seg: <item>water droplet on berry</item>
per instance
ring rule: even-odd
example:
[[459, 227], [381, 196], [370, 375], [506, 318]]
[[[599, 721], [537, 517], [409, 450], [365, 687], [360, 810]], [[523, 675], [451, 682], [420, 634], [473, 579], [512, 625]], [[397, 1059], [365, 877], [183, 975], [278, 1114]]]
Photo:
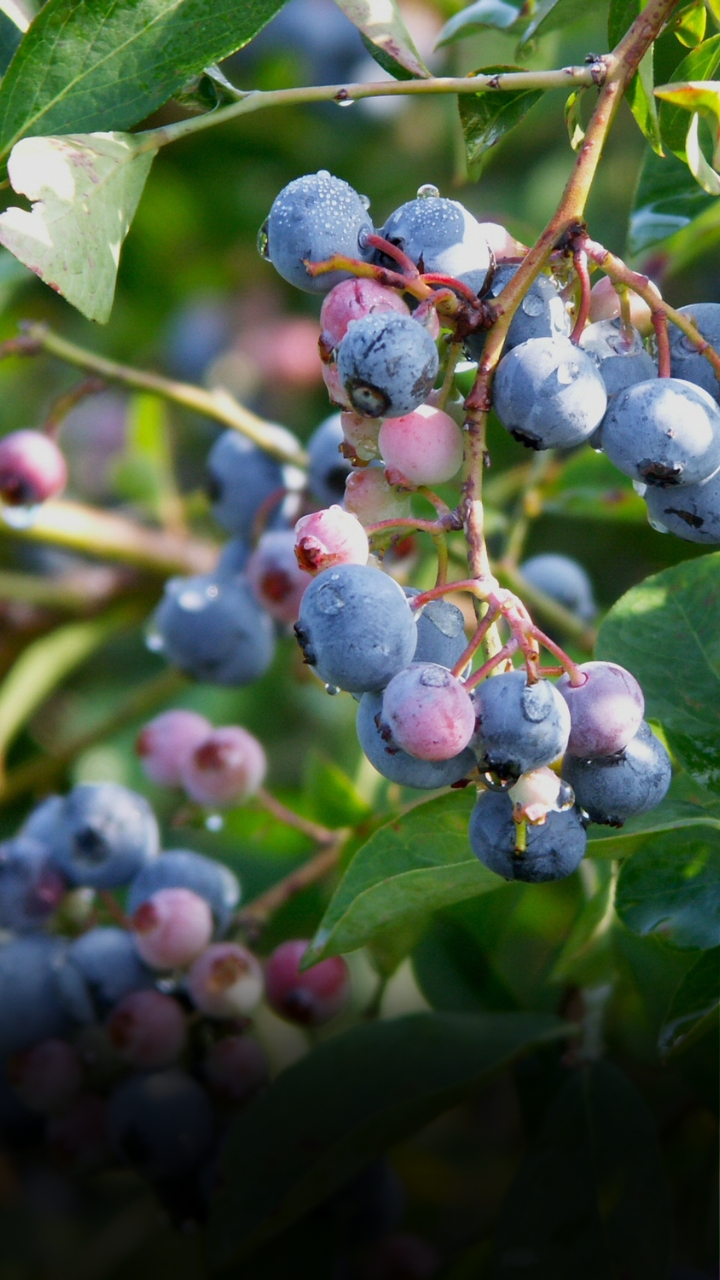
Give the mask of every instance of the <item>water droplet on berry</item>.
[[568, 385], [573, 382], [576, 374], [576, 368], [573, 364], [567, 363], [563, 363], [558, 366], [556, 375], [558, 383], [562, 385]]
[[331, 176], [330, 172], [326, 169], [321, 169], [317, 171], [317, 177], [324, 179], [329, 179]]
[[697, 345], [687, 335], [683, 335], [680, 341], [679, 345], [684, 352], [693, 353], [697, 353]]
[[258, 252], [265, 260], [269, 260], [269, 250], [268, 223], [267, 218], [258, 232], [256, 241]]
[[23, 505], [12, 506], [6, 505], [2, 507], [2, 518], [6, 525], [13, 529], [20, 530], [25, 530], [29, 528], [34, 524], [40, 510], [40, 504], [36, 504], [32, 506], [21, 506]]
[[653, 530], [661, 534], [665, 534], [669, 533], [669, 529], [658, 520], [653, 518], [648, 517], [648, 522]]
[[145, 634], [145, 643], [146, 647], [150, 652], [157, 653], [162, 653], [164, 649], [164, 640], [162, 634], [154, 625], [150, 624], [147, 628]]
[[640, 497], [644, 497], [647, 490], [647, 485], [644, 483], [633, 479], [632, 484], [635, 491]]
[[359, 247], [363, 252], [368, 246], [368, 240], [370, 232], [368, 228], [363, 227], [358, 234], [358, 243]]
[[360, 194], [359, 198], [361, 203], [365, 209], [369, 209], [371, 203], [370, 198], [366, 195]]
[[523, 312], [529, 316], [535, 317], [541, 314], [544, 309], [545, 304], [542, 298], [535, 293], [529, 292], [523, 299], [521, 304]]
[[204, 824], [206, 829], [211, 832], [218, 832], [223, 829], [225, 820], [223, 816], [219, 813], [211, 813], [206, 816]]
[[325, 690], [330, 696], [334, 696], [338, 695], [341, 691], [339, 687], [328, 683], [325, 683]]
[[417, 198], [422, 199], [433, 198], [437, 198], [441, 195], [439, 189], [433, 184], [427, 183], [429, 184], [422, 184], [417, 190]]

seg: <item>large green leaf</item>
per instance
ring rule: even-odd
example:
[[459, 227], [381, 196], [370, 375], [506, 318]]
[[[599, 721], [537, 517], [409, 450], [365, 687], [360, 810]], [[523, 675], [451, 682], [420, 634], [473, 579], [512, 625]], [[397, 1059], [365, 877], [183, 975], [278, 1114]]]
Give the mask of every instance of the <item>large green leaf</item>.
[[423, 1014], [357, 1027], [318, 1046], [313, 1053], [282, 1073], [264, 1096], [252, 1103], [235, 1121], [229, 1133], [223, 1159], [223, 1186], [215, 1200], [209, 1226], [209, 1255], [216, 1266], [226, 1265], [292, 1224], [363, 1168], [375, 1155], [409, 1135], [474, 1091], [524, 1050], [562, 1033], [563, 1023], [542, 1015], [514, 1013], [482, 1016]]
[[717, 1035], [720, 1010], [720, 946], [705, 952], [682, 980], [670, 1004], [660, 1036], [660, 1049], [664, 1054], [681, 1052], [689, 1048], [707, 1034]]
[[622, 865], [616, 893], [616, 910], [628, 928], [642, 936], [656, 930], [678, 947], [707, 949], [720, 945], [720, 832], [711, 827], [690, 832], [669, 832], [650, 841]]
[[[654, 73], [654, 50], [652, 44], [626, 90], [626, 99], [641, 130], [655, 151], [662, 154], [657, 108], [653, 95]], [[642, 6], [639, 0], [611, 0], [608, 15], [608, 42], [611, 49], [615, 47], [640, 13]]]
[[[678, 64], [668, 83], [711, 80], [720, 66], [720, 35], [716, 35], [702, 43]], [[668, 148], [682, 158], [685, 152], [685, 142], [687, 131], [687, 112], [680, 107], [663, 100], [659, 111], [660, 127], [663, 141]]]
[[535, 9], [532, 20], [523, 35], [523, 44], [553, 31], [566, 28], [579, 21], [586, 19], [589, 13], [604, 6], [604, 0], [588, 0], [580, 7], [575, 0], [540, 0]]
[[367, 49], [383, 69], [400, 79], [411, 78], [429, 78], [431, 73], [421, 58], [404, 21], [396, 0], [336, 0], [337, 5], [360, 31]]
[[628, 1079], [609, 1063], [599, 1061], [574, 1072], [552, 1102], [536, 1144], [524, 1162], [503, 1207], [496, 1232], [496, 1271], [497, 1280], [509, 1280], [525, 1273], [535, 1280], [622, 1280], [658, 1280], [667, 1275], [672, 1237], [670, 1204], [653, 1120], [642, 1098]]
[[354, 857], [333, 898], [312, 943], [307, 959], [311, 963], [324, 956], [348, 952], [403, 931], [419, 930], [434, 911], [464, 899], [502, 887], [503, 881], [483, 866], [471, 852], [467, 834], [470, 814], [476, 797], [472, 788], [419, 804], [403, 816], [380, 828]]
[[285, 0], [148, 0], [48, 0], [28, 31], [0, 87], [0, 159], [8, 155], [13, 145], [24, 135], [124, 129], [139, 122], [186, 85], [195, 74], [246, 44], [271, 18]]
[[[486, 157], [486, 153], [500, 141], [502, 137], [519, 123], [531, 108], [543, 95], [543, 90], [515, 90], [507, 92], [487, 90], [472, 94], [458, 94], [458, 108], [465, 142], [468, 170], [471, 176], [478, 176]], [[509, 65], [495, 65], [481, 68], [473, 74], [492, 75], [520, 71], [524, 68]]]

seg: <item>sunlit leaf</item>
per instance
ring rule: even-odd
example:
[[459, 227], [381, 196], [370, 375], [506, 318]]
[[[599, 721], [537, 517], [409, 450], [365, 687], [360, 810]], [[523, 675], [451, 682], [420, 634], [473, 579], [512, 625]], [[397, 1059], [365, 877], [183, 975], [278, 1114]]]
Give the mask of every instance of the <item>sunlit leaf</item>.
[[436, 42], [436, 48], [445, 46], [474, 34], [488, 27], [506, 31], [517, 22], [520, 16], [520, 9], [504, 0], [476, 0], [476, 2], [458, 12], [444, 25]]
[[[486, 153], [523, 119], [528, 112], [543, 95], [542, 90], [522, 90], [504, 91], [485, 90], [472, 94], [458, 94], [458, 106], [465, 143], [468, 170], [471, 176], [477, 176], [486, 158]], [[508, 65], [495, 65], [481, 68], [473, 74], [493, 75], [524, 70], [520, 67]]]
[[567, 99], [565, 106], [565, 118], [570, 144], [573, 150], [577, 151], [585, 138], [585, 130], [582, 124], [581, 115], [582, 100], [585, 90], [581, 88], [572, 92]]
[[[641, 62], [626, 91], [626, 99], [640, 128], [652, 147], [658, 154], [662, 154], [662, 147], [659, 129], [657, 107], [653, 96], [654, 74], [654, 46], [651, 45]], [[616, 46], [641, 12], [642, 5], [639, 0], [611, 0], [608, 15], [608, 44], [611, 49]]]

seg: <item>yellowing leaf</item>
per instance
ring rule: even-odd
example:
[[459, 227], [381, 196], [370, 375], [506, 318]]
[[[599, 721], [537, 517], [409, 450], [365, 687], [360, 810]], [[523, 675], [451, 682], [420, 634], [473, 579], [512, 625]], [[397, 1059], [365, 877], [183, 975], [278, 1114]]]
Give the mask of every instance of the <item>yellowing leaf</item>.
[[111, 312], [121, 247], [137, 207], [155, 152], [141, 151], [132, 136], [113, 132], [23, 139], [13, 149], [7, 166], [13, 189], [34, 203], [31, 213], [13, 206], [0, 215], [0, 243], [90, 319], [105, 323]]

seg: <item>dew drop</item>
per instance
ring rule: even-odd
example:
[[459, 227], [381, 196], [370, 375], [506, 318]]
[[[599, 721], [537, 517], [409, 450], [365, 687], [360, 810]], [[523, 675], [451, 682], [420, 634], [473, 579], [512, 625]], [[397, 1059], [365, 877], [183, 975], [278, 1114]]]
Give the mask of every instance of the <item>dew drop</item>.
[[521, 305], [523, 312], [529, 316], [535, 317], [540, 315], [543, 311], [545, 306], [544, 300], [535, 293], [531, 291], [524, 298]]
[[268, 225], [267, 218], [258, 231], [256, 243], [258, 251], [261, 257], [266, 260], [270, 260], [269, 248]]
[[369, 209], [371, 202], [370, 198], [366, 195], [360, 194], [359, 198], [361, 203], [365, 209]]
[[667, 534], [671, 531], [667, 527], [658, 520], [649, 516], [648, 517], [648, 523], [653, 530], [661, 534]]
[[336, 98], [335, 100], [338, 106], [344, 108], [351, 107], [354, 103], [355, 100], [351, 98], [344, 98], [338, 99]]
[[422, 184], [417, 190], [417, 199], [439, 198], [440, 194], [439, 188], [433, 184]]
[[211, 832], [218, 832], [223, 829], [225, 822], [223, 815], [219, 813], [211, 813], [206, 816], [204, 824], [206, 829]]
[[633, 480], [632, 484], [635, 491], [640, 497], [644, 497], [647, 490], [647, 485], [642, 482], [637, 480]]
[[562, 385], [569, 385], [574, 381], [575, 375], [575, 366], [568, 363], [563, 363], [558, 366], [556, 375], [558, 383]]
[[321, 169], [317, 171], [317, 177], [324, 179], [330, 179], [331, 175], [327, 169]]
[[164, 640], [160, 630], [151, 623], [146, 629], [144, 638], [146, 647], [150, 652], [157, 653], [162, 653], [164, 650]]
[[326, 683], [325, 686], [325, 690], [330, 696], [334, 696], [338, 695], [341, 691], [339, 687], [332, 684]]
[[24, 506], [20, 505], [14, 506], [6, 505], [2, 507], [2, 519], [8, 527], [18, 530], [26, 530], [34, 524], [41, 509], [40, 503], [32, 506]]

